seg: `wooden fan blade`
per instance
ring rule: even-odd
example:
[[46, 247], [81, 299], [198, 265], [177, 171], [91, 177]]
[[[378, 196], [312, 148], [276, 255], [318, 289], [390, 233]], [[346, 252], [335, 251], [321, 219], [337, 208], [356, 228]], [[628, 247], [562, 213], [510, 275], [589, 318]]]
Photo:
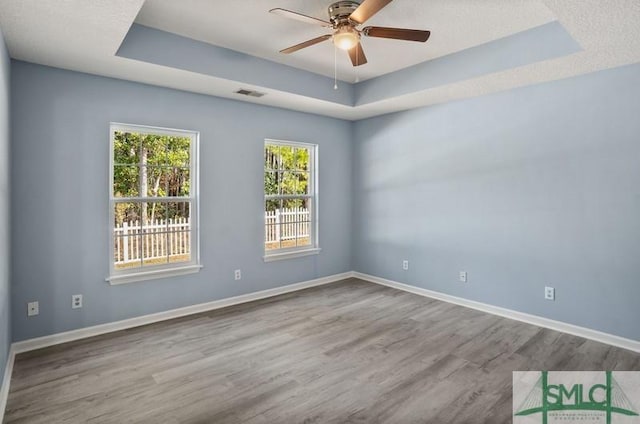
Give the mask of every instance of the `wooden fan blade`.
[[349, 50], [348, 51], [350, 58], [352, 62], [353, 66], [359, 66], [363, 65], [367, 63], [367, 59], [360, 43], [359, 42], [356, 46]]
[[331, 27], [331, 23], [327, 21], [295, 12], [286, 9], [278, 8], [273, 8], [269, 12], [288, 18], [311, 24], [324, 26], [327, 27]]
[[331, 34], [327, 34], [304, 42], [290, 47], [282, 50], [279, 52], [286, 54], [292, 53], [302, 49], [319, 43], [331, 38], [332, 36]]
[[349, 19], [359, 24], [363, 23], [374, 15], [393, 0], [364, 0], [349, 17]]
[[386, 38], [422, 42], [426, 42], [430, 36], [430, 31], [408, 29], [381, 27], [367, 27], [362, 30], [363, 34], [370, 37]]

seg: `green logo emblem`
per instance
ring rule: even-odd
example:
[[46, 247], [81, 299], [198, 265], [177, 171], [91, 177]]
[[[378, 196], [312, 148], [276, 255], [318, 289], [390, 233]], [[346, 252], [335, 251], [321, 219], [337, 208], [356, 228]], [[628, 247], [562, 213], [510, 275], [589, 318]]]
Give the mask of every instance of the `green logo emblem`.
[[[608, 424], [612, 424], [612, 418], [616, 413], [629, 417], [638, 416], [638, 412], [627, 395], [623, 390], [611, 371], [595, 373], [565, 372], [559, 372], [553, 374], [566, 375], [596, 374], [601, 377], [584, 381], [576, 380], [576, 377], [567, 379], [554, 379], [553, 384], [549, 380], [549, 372], [543, 370], [535, 384], [524, 399], [514, 411], [514, 416], [534, 416], [538, 413], [542, 424], [547, 424], [550, 416], [565, 422], [584, 420], [585, 412], [597, 413], [600, 418], [591, 417], [591, 423], [595, 420]], [[515, 391], [516, 375], [525, 373], [514, 373], [514, 403], [515, 401]]]

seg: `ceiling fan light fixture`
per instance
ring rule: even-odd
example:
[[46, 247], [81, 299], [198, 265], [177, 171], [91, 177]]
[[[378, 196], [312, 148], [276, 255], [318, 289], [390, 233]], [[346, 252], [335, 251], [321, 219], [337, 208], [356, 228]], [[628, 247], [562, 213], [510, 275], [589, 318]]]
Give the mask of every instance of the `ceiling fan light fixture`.
[[333, 38], [333, 42], [336, 47], [342, 50], [348, 51], [354, 47], [359, 43], [360, 39], [360, 35], [358, 31], [351, 26], [346, 25], [341, 27], [334, 33]]
[[430, 35], [430, 31], [402, 28], [367, 26], [361, 30], [357, 28], [394, 0], [333, 0], [334, 2], [328, 6], [328, 21], [280, 8], [271, 9], [270, 12], [286, 17], [331, 29], [331, 33], [320, 36], [281, 50], [282, 54], [289, 54], [331, 39], [334, 45], [334, 49], [340, 49], [346, 51], [353, 66], [358, 67], [368, 62], [361, 43], [361, 36], [388, 39], [392, 39], [419, 42], [426, 42]]

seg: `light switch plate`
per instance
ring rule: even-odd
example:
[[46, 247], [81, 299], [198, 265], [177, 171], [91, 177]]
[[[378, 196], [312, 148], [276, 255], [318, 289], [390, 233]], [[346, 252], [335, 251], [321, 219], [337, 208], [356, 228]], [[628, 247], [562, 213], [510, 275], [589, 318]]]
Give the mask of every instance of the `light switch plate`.
[[39, 313], [39, 302], [37, 301], [32, 301], [34, 302], [29, 302], [27, 306], [28, 306], [28, 316], [37, 316]]

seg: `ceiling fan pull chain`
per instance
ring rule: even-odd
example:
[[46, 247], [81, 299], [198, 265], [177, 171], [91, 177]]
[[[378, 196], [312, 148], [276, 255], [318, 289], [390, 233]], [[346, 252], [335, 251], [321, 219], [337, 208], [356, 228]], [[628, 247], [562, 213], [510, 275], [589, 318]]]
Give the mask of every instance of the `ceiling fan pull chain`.
[[336, 90], [338, 89], [337, 80], [337, 48], [334, 44], [334, 90]]
[[[353, 82], [358, 83], [359, 81], [358, 70], [358, 66], [356, 66], [354, 67], [355, 75], [355, 81]], [[360, 50], [358, 47], [356, 50], [356, 63], [359, 64], [359, 59], [358, 54]]]

